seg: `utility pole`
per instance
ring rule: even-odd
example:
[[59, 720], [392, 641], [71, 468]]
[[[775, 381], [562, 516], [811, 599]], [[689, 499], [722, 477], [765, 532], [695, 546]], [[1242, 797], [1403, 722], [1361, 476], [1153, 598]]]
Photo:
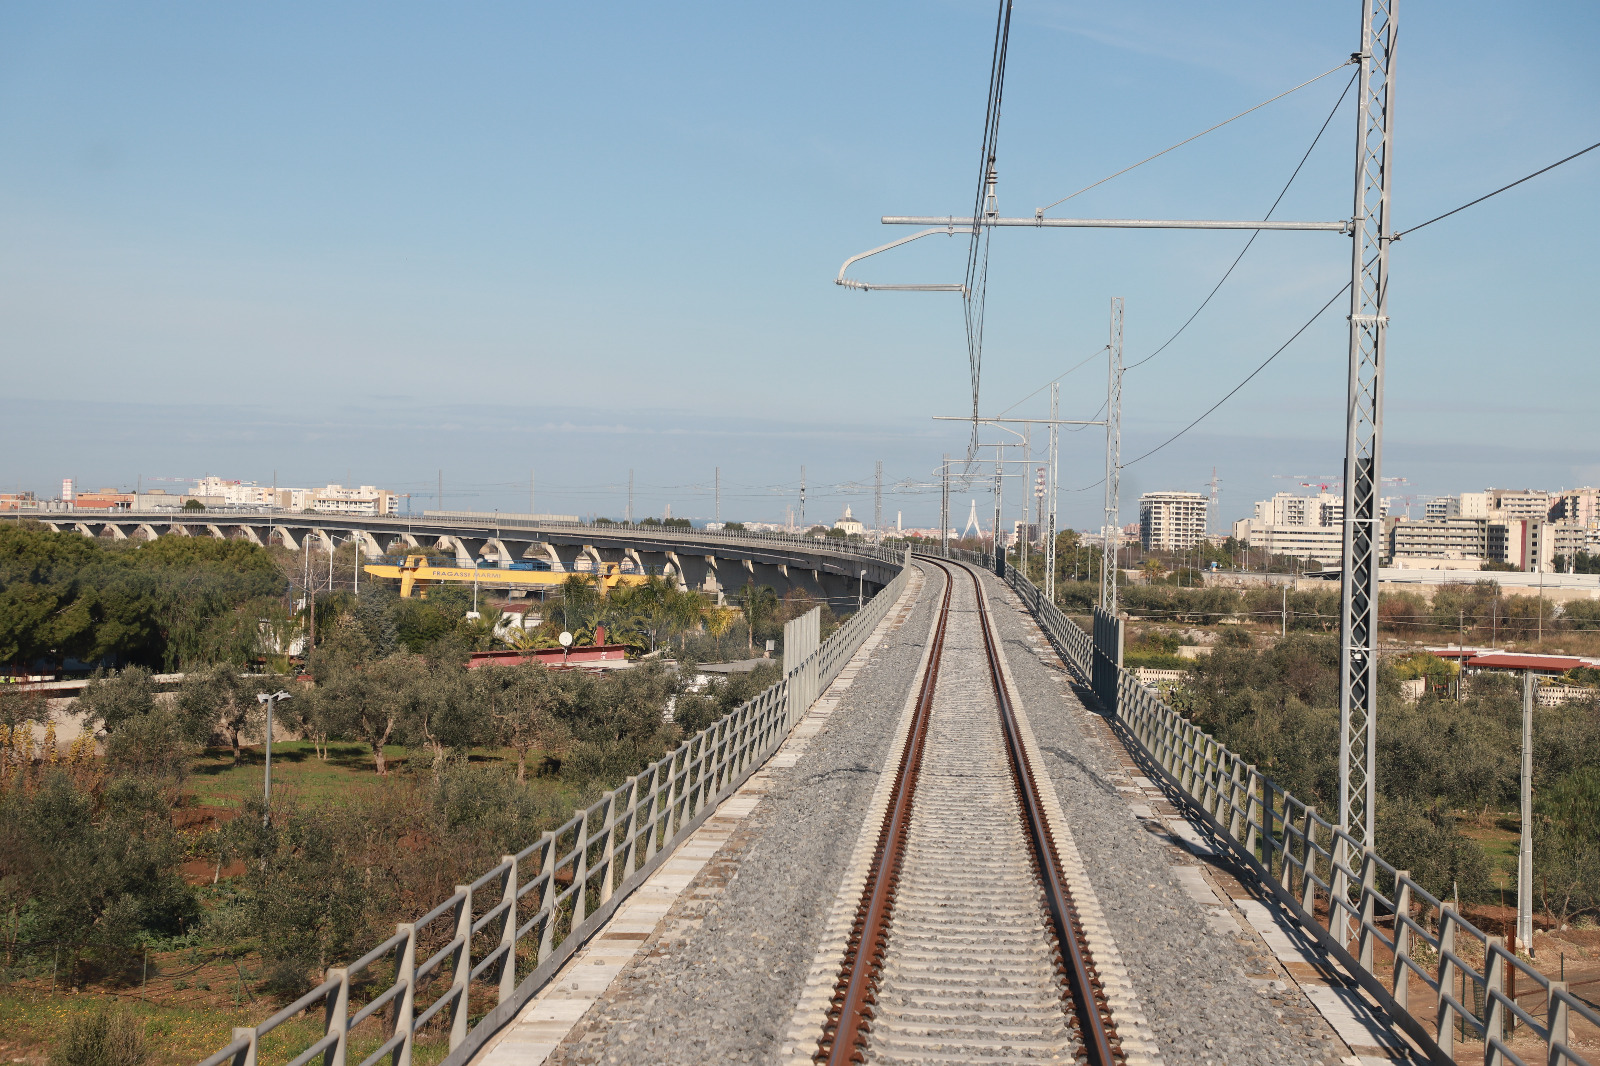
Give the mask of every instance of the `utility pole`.
[[875, 543], [881, 543], [882, 519], [882, 492], [883, 464], [880, 458], [876, 463], [875, 472], [874, 517], [873, 526]]
[[1115, 615], [1117, 608], [1117, 546], [1120, 541], [1119, 515], [1120, 445], [1120, 425], [1122, 377], [1123, 298], [1114, 296], [1111, 301], [1110, 340], [1108, 346], [1108, 391], [1106, 425], [1105, 520], [1103, 530], [1101, 589], [1101, 607], [1108, 615]]
[[1287, 599], [1288, 585], [1284, 584], [1282, 591], [1281, 626], [1280, 637], [1286, 637], [1287, 631]]
[[535, 506], [535, 472], [533, 468], [530, 468], [530, 484], [529, 511], [530, 517], [537, 514]]
[[[1378, 568], [1381, 539], [1381, 512], [1377, 496], [1381, 489], [1382, 399], [1387, 323], [1388, 261], [1393, 232], [1390, 200], [1396, 0], [1363, 0], [1360, 52], [1356, 53], [1359, 89], [1351, 268], [1342, 576], [1339, 826], [1361, 847], [1373, 847], [1375, 826], [1378, 604]], [[1351, 861], [1341, 840], [1335, 862]]]
[[436, 505], [442, 512], [443, 508], [442, 483], [442, 467], [438, 472], [438, 477], [436, 499]]
[[1520, 800], [1521, 830], [1518, 855], [1518, 871], [1516, 939], [1530, 957], [1534, 956], [1532, 913], [1532, 824], [1533, 820], [1532, 797], [1532, 773], [1533, 710], [1535, 701], [1536, 681], [1532, 670], [1524, 670]]
[[627, 524], [631, 525], [633, 521], [634, 472], [630, 467], [628, 478], [628, 493], [625, 520]]
[[806, 532], [805, 515], [806, 487], [806, 468], [802, 464], [800, 481], [798, 523], [800, 533]]
[[720, 525], [721, 521], [720, 514], [720, 466], [715, 468], [715, 488], [714, 521]]
[[944, 453], [941, 469], [941, 500], [939, 537], [941, 554], [948, 554], [948, 534], [950, 525], [949, 506], [949, 453]]

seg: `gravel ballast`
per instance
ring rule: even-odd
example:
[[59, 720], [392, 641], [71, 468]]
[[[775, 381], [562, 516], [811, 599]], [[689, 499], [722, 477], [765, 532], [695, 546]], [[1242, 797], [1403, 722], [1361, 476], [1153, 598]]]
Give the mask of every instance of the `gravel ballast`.
[[[841, 697], [838, 707], [792, 768], [774, 771], [771, 789], [676, 903], [642, 950], [548, 1060], [554, 1064], [776, 1061], [906, 701], [943, 586], [938, 569], [920, 563], [925, 578], [911, 615], [888, 633]], [[1219, 932], [1198, 904], [1180, 890], [1172, 868], [1192, 860], [1144, 827], [1115, 786], [1120, 763], [1104, 728], [1080, 702], [1053, 651], [1028, 639], [1037, 632], [1010, 590], [989, 576], [986, 587], [1006, 658], [1050, 778], [1161, 1056], [1167, 1064], [1334, 1064], [1350, 1053], [1297, 988], [1261, 980], [1278, 969], [1265, 945], [1252, 934]]]
[[1118, 764], [1102, 739], [1089, 729], [1091, 711], [1080, 701], [1053, 650], [1030, 640], [1031, 620], [1012, 592], [992, 576], [986, 578], [992, 611], [1009, 665], [1070, 827], [1166, 1064], [1334, 1064], [1350, 1053], [1298, 989], [1263, 994], [1260, 976], [1278, 970], [1268, 948], [1251, 933], [1216, 933], [1199, 905], [1181, 891], [1171, 872], [1176, 860], [1172, 844], [1146, 830], [1110, 779]]
[[768, 1062], [777, 1054], [881, 767], [925, 643], [942, 583], [936, 568], [923, 566], [925, 579], [910, 617], [884, 636], [871, 659], [843, 693], [838, 708], [792, 769], [776, 771], [772, 789], [675, 905], [651, 940], [547, 1061], [554, 1063]]

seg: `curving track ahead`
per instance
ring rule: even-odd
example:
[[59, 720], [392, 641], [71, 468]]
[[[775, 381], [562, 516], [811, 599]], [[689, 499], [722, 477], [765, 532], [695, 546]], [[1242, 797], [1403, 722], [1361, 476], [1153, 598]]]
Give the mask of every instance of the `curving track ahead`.
[[1123, 1061], [1109, 1012], [1080, 931], [1009, 696], [980, 578], [971, 568], [927, 558], [946, 578], [932, 645], [894, 785], [816, 1059], [830, 1063], [1059, 1061], [1081, 1059], [1095, 1066], [1108, 1066]]

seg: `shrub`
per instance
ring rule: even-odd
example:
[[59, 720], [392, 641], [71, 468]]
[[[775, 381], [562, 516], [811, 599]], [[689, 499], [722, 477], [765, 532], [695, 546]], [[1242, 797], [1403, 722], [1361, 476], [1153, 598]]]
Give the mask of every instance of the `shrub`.
[[50, 1056], [50, 1066], [141, 1066], [150, 1058], [143, 1025], [130, 1010], [119, 1004], [113, 1004], [95, 1011], [70, 1017], [63, 1026], [56, 1046]]

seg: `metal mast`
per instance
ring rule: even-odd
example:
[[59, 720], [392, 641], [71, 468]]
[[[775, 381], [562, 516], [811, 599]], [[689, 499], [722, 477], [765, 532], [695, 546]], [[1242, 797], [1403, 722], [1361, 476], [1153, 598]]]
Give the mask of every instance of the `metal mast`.
[[1102, 531], [1103, 538], [1100, 605], [1109, 614], [1115, 614], [1117, 607], [1116, 579], [1117, 551], [1121, 531], [1118, 525], [1120, 465], [1120, 417], [1123, 367], [1122, 363], [1123, 299], [1115, 296], [1111, 301], [1110, 338], [1108, 349], [1108, 392], [1106, 426], [1105, 521]]
[[1055, 603], [1056, 538], [1056, 522], [1059, 430], [1055, 422], [1058, 416], [1059, 398], [1059, 383], [1052, 383], [1051, 390], [1049, 444], [1048, 500], [1047, 505], [1045, 560], [1045, 590], [1050, 603]]
[[948, 533], [950, 525], [949, 508], [949, 454], [945, 453], [941, 467], [941, 484], [942, 488], [941, 499], [939, 540], [941, 555], [946, 554], [948, 550]]
[[1387, 323], [1386, 307], [1389, 246], [1391, 242], [1390, 193], [1392, 138], [1393, 64], [1398, 0], [1364, 0], [1360, 64], [1353, 229], [1345, 474], [1342, 588], [1339, 784], [1339, 825], [1364, 847], [1372, 847], [1374, 830], [1377, 687], [1377, 590], [1382, 516], [1380, 512], [1383, 366]]
[[[1003, 445], [996, 443], [996, 453], [994, 483], [994, 502], [995, 506], [993, 532], [994, 568], [999, 576], [1004, 577], [1005, 567], [1005, 559], [1000, 530], [1002, 520], [1003, 486]], [[974, 417], [974, 433], [979, 422]]]
[[874, 521], [873, 526], [875, 543], [881, 542], [882, 520], [882, 485], [883, 465], [881, 459], [876, 461], [874, 503]]

